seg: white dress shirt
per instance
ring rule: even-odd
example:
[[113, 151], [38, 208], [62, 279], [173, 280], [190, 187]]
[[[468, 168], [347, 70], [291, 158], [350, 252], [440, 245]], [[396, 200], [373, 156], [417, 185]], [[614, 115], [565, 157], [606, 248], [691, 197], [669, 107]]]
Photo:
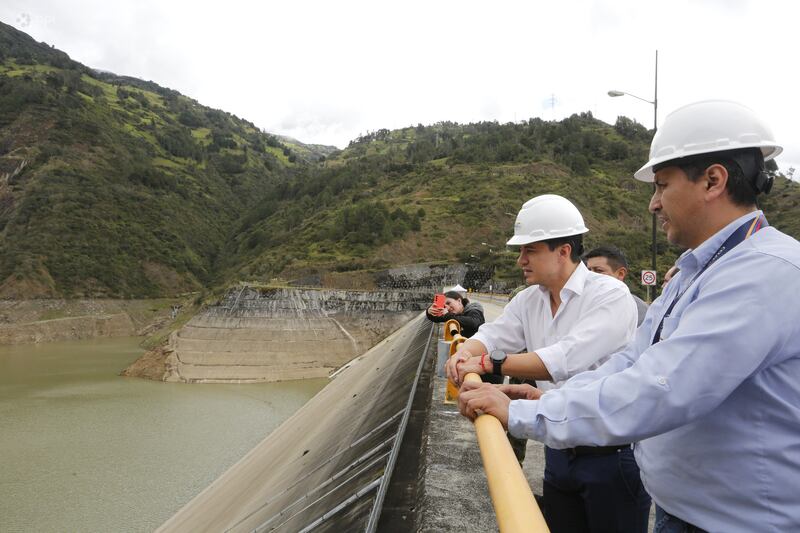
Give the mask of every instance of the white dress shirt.
[[542, 286], [534, 285], [520, 292], [506, 306], [501, 316], [492, 322], [483, 324], [472, 339], [481, 341], [489, 352], [498, 348], [508, 353], [517, 353], [524, 350], [537, 353], [552, 377], [552, 382], [537, 379], [537, 386], [543, 390], [555, 388], [575, 374], [598, 367], [613, 353], [623, 348], [633, 336], [637, 322], [637, 308], [626, 285], [614, 278], [589, 271], [583, 263], [579, 263], [560, 293], [561, 303], [555, 315], [552, 314], [549, 291]]

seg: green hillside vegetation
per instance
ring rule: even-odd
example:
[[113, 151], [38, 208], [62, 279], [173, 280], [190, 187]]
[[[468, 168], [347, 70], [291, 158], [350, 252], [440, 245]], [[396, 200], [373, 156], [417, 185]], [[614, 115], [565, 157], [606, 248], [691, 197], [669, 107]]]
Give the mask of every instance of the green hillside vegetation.
[[[610, 243], [625, 249], [631, 264], [632, 288], [641, 295], [637, 271], [650, 266], [650, 215], [646, 210], [652, 186], [632, 180], [632, 173], [645, 161], [652, 132], [624, 116], [611, 126], [584, 112], [555, 123], [535, 118], [521, 123], [438, 124], [372, 132], [356, 139], [343, 151], [266, 134], [247, 121], [201, 104], [153, 82], [93, 71], [6, 25], [0, 27], [0, 297], [75, 296], [147, 297], [174, 294], [202, 287], [216, 289], [238, 281], [288, 281], [333, 273], [362, 280], [367, 272], [410, 263], [466, 263], [495, 270], [495, 278], [513, 286], [521, 282], [513, 251], [504, 248], [520, 204], [534, 196], [551, 192], [568, 197], [580, 208], [591, 231], [586, 236], [586, 247]], [[780, 176], [763, 206], [772, 224], [796, 237], [800, 234], [797, 212], [800, 187]], [[657, 244], [660, 277], [680, 253], [660, 233]]]
[[[430, 261], [475, 263], [498, 268], [498, 276], [513, 285], [520, 280], [513, 256], [503, 245], [512, 231], [514, 216], [523, 202], [536, 194], [553, 193], [570, 197], [585, 214], [592, 232], [587, 236], [588, 245], [611, 241], [627, 250], [636, 268], [644, 266], [649, 253], [647, 200], [650, 188], [629, 178], [646, 155], [650, 134], [643, 126], [623, 117], [612, 127], [583, 113], [557, 123], [534, 119], [522, 124], [487, 123], [460, 125], [448, 122], [393, 131], [381, 130], [354, 140], [346, 150], [321, 165], [304, 168], [286, 183], [276, 186], [266, 202], [246, 216], [224, 254], [240, 264], [229, 264], [228, 277], [259, 278], [280, 275], [289, 278], [327, 270], [379, 269], [399, 264]], [[676, 253], [660, 240], [659, 251], [672, 261]]]
[[[375, 269], [416, 262], [463, 262], [496, 268], [496, 278], [514, 286], [520, 279], [513, 252], [504, 248], [504, 242], [511, 234], [516, 213], [524, 201], [539, 194], [552, 193], [571, 198], [581, 210], [591, 231], [585, 239], [587, 249], [607, 242], [621, 247], [631, 260], [631, 287], [640, 294], [644, 292], [637, 282], [639, 270], [649, 268], [651, 218], [647, 208], [652, 186], [632, 180], [632, 174], [645, 161], [652, 132], [623, 116], [612, 127], [585, 113], [555, 123], [535, 119], [519, 124], [482, 123], [462, 125], [447, 123], [371, 133], [353, 141], [347, 149], [320, 165], [303, 168], [287, 182], [275, 185], [267, 200], [246, 216], [225, 250], [228, 279], [263, 279], [274, 275], [289, 279], [332, 271]], [[780, 177], [764, 206], [774, 225], [796, 236], [800, 231], [794, 213], [800, 194], [796, 184]], [[660, 276], [674, 262], [681, 250], [669, 245], [660, 231], [657, 243]]]
[[[276, 137], [261, 132], [252, 124], [227, 113], [200, 105], [191, 99], [150, 82], [93, 71], [8, 26], [0, 25], [0, 276], [0, 296], [154, 296], [185, 291], [207, 285], [213, 279], [215, 259], [239, 215], [257, 201], [267, 185], [283, 180], [301, 160]], [[306, 158], [316, 160], [319, 155], [305, 149]]]

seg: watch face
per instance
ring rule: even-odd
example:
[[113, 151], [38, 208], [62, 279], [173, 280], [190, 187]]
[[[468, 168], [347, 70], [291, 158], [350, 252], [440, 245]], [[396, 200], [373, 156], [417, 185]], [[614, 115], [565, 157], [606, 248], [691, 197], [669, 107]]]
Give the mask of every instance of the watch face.
[[506, 359], [507, 355], [504, 351], [500, 350], [493, 350], [490, 354], [490, 360], [498, 362], [502, 362]]

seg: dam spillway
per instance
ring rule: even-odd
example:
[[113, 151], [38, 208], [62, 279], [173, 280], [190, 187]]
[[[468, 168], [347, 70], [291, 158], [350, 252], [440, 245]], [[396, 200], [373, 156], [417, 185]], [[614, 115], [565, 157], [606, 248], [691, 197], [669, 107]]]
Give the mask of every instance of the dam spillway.
[[195, 383], [233, 382], [243, 383], [326, 377], [334, 370], [364, 352], [415, 316], [428, 305], [429, 294], [416, 291], [369, 291], [266, 288], [243, 286], [229, 291], [219, 303], [206, 309], [170, 336], [166, 350], [164, 381]]
[[374, 529], [380, 516], [382, 501], [388, 487], [392, 467], [400, 451], [411, 402], [435, 327], [416, 311], [415, 318], [343, 369], [332, 382], [285, 423], [162, 526], [159, 531], [167, 532], [178, 531], [350, 531]]

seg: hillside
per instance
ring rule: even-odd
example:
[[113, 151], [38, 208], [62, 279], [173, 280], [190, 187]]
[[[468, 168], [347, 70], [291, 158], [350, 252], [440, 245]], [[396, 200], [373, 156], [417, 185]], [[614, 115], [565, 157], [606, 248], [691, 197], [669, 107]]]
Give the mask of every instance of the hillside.
[[[438, 124], [372, 132], [351, 142], [345, 150], [305, 144], [293, 139], [266, 134], [244, 119], [210, 108], [156, 83], [92, 70], [69, 59], [67, 55], [5, 25], [0, 25], [0, 297], [79, 296], [134, 297], [169, 295], [199, 288], [218, 288], [242, 280], [254, 281], [323, 279], [357, 285], [376, 270], [414, 263], [464, 263], [494, 272], [494, 278], [514, 287], [520, 279], [513, 252], [504, 248], [520, 204], [537, 194], [554, 193], [571, 198], [581, 210], [591, 231], [586, 237], [587, 248], [609, 242], [626, 250], [634, 276], [650, 262], [649, 186], [630, 177], [645, 159], [651, 131], [623, 116], [612, 126], [582, 112], [556, 123], [535, 119], [517, 123]], [[795, 215], [800, 197], [798, 185], [780, 177], [763, 206], [772, 224], [796, 237], [800, 235], [800, 222]], [[658, 232], [659, 275], [671, 265], [679, 252]]]
[[209, 284], [214, 274], [214, 261], [239, 215], [258, 201], [267, 186], [284, 181], [296, 166], [319, 158], [320, 153], [298, 144], [299, 154], [276, 137], [259, 131], [253, 124], [225, 112], [205, 107], [189, 98], [154, 83], [91, 70], [60, 52], [6, 25], [0, 25], [0, 297], [93, 296], [137, 297], [179, 293]]
[[[448, 122], [393, 131], [381, 130], [353, 141], [348, 148], [319, 165], [303, 168], [289, 182], [274, 189], [267, 200], [246, 216], [226, 249], [228, 279], [269, 277], [300, 278], [319, 273], [378, 269], [400, 264], [435, 261], [464, 262], [496, 268], [495, 278], [514, 286], [520, 280], [513, 252], [505, 250], [504, 243], [512, 231], [515, 215], [523, 201], [538, 194], [555, 193], [571, 198], [581, 210], [591, 231], [586, 237], [587, 248], [607, 242], [622, 247], [628, 255], [634, 277], [650, 264], [650, 217], [647, 208], [652, 186], [631, 179], [632, 173], [646, 160], [651, 131], [622, 116], [613, 127], [585, 113], [555, 123], [534, 119], [518, 124], [485, 123], [461, 125]], [[794, 213], [800, 199], [800, 187], [780, 176], [764, 207], [773, 224], [793, 235], [800, 236], [800, 226]], [[680, 250], [669, 245], [660, 231], [657, 243], [660, 275], [673, 263]], [[643, 292], [636, 283], [630, 283], [637, 292]]]

